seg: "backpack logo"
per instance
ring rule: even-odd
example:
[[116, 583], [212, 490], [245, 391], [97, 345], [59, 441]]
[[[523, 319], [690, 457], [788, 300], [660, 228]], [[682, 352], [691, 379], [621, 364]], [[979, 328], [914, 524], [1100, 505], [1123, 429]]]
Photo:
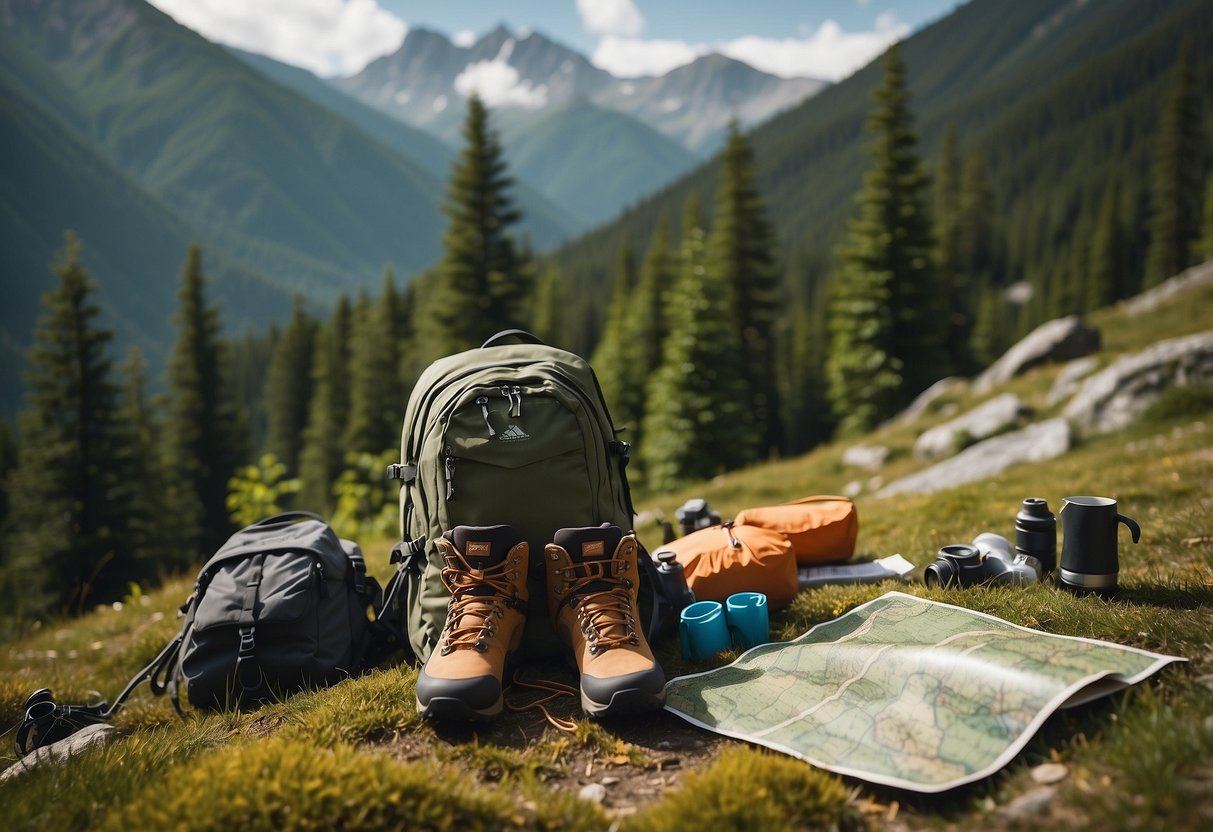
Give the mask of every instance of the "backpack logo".
[[499, 440], [504, 441], [522, 441], [527, 440], [531, 437], [516, 424], [511, 424], [498, 436]]

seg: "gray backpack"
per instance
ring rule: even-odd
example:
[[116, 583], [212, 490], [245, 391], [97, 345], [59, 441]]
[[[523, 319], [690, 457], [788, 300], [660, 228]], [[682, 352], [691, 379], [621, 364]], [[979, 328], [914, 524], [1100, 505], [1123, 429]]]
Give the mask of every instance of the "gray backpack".
[[[439, 576], [443, 564], [434, 542], [443, 532], [459, 525], [510, 524], [530, 544], [529, 610], [523, 645], [528, 655], [555, 655], [561, 648], [548, 620], [542, 552], [560, 527], [596, 526], [607, 521], [627, 531], [633, 524], [633, 511], [625, 473], [629, 445], [618, 439], [595, 375], [585, 359], [545, 344], [529, 333], [510, 329], [489, 339], [482, 347], [442, 358], [428, 367], [415, 386], [408, 402], [401, 440], [401, 464], [389, 466], [388, 476], [402, 481], [400, 494], [402, 542], [392, 554], [405, 576], [403, 598], [397, 600], [412, 649], [420, 661], [427, 660], [444, 626], [449, 595]], [[502, 344], [508, 338], [522, 340], [523, 344]]]
[[353, 541], [341, 540], [319, 516], [306, 512], [288, 512], [262, 520], [235, 533], [203, 566], [186, 610], [179, 656], [170, 678], [170, 693], [181, 680], [186, 683], [189, 701], [194, 707], [216, 709], [250, 706], [309, 687], [327, 686], [359, 670], [370, 620], [367, 611], [375, 607], [381, 591], [376, 580], [368, 577], [360, 548]]

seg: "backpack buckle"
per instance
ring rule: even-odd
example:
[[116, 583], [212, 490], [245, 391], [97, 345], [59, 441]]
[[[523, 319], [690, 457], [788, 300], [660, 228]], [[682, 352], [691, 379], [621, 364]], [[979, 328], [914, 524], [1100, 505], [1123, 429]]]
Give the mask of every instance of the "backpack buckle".
[[417, 466], [408, 464], [389, 464], [386, 469], [386, 474], [388, 479], [399, 480], [406, 484], [412, 483], [416, 479], [417, 471]]
[[399, 542], [391, 549], [390, 563], [397, 564], [404, 564], [420, 572], [419, 562], [425, 551], [426, 538], [419, 537], [414, 539]]

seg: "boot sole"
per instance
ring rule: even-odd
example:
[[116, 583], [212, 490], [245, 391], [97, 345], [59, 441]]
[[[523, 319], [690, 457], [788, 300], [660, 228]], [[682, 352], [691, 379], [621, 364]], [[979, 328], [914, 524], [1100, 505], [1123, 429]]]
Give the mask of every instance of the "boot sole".
[[581, 694], [581, 703], [583, 711], [593, 719], [602, 719], [647, 714], [661, 709], [665, 702], [665, 690], [655, 693], [638, 688], [620, 690], [613, 693], [609, 702], [601, 703], [589, 698], [583, 690]]
[[484, 709], [477, 709], [470, 707], [465, 701], [452, 697], [434, 697], [427, 705], [423, 705], [419, 700], [415, 701], [420, 718], [448, 721], [479, 722], [488, 720], [500, 715], [503, 709], [504, 698], [500, 696], [494, 704]]

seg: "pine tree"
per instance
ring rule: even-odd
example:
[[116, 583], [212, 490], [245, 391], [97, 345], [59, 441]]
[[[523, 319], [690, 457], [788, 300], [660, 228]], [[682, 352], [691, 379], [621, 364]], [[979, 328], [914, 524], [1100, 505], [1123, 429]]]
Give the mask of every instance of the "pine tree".
[[597, 374], [604, 397], [616, 421], [624, 425], [624, 410], [636, 410], [625, 398], [630, 391], [632, 368], [627, 365], [627, 354], [628, 346], [624, 330], [632, 310], [637, 279], [634, 256], [630, 240], [625, 240], [619, 249], [617, 268], [614, 276], [611, 299], [602, 336], [591, 358], [591, 363]]
[[977, 369], [977, 364], [969, 349], [976, 310], [978, 287], [988, 283], [994, 278], [994, 221], [993, 197], [988, 180], [984, 160], [979, 153], [966, 154], [959, 184], [955, 238], [955, 266], [949, 283], [945, 285], [949, 307], [949, 335], [945, 345], [951, 358], [954, 371], [968, 374]]
[[164, 519], [172, 509], [165, 498], [168, 478], [161, 452], [161, 430], [156, 407], [148, 395], [148, 365], [138, 348], [132, 346], [121, 369], [122, 381], [121, 397], [118, 410], [120, 490], [119, 501], [128, 506], [131, 519], [127, 536], [128, 549], [139, 564], [140, 575], [164, 577], [171, 566], [165, 555], [177, 543], [174, 531], [166, 527]]
[[226, 504], [228, 478], [251, 457], [248, 423], [238, 407], [229, 368], [227, 347], [220, 336], [220, 325], [217, 308], [206, 303], [201, 250], [194, 244], [188, 251], [179, 294], [180, 307], [176, 320], [179, 332], [168, 362], [168, 410], [164, 436], [169, 469], [169, 488], [175, 526], [178, 531], [178, 565], [188, 565], [217, 548], [231, 531]]
[[449, 222], [443, 239], [444, 251], [438, 267], [440, 278], [428, 318], [432, 323], [433, 334], [425, 340], [434, 357], [477, 346], [500, 329], [523, 326], [529, 292], [528, 273], [521, 262], [510, 229], [521, 217], [508, 192], [512, 184], [497, 134], [489, 128], [487, 111], [478, 96], [469, 97], [467, 118], [463, 130], [465, 145], [453, 168], [443, 208]]
[[1110, 304], [1122, 296], [1122, 285], [1121, 270], [1126, 259], [1125, 232], [1120, 219], [1120, 191], [1118, 181], [1113, 177], [1105, 188], [1095, 230], [1091, 241], [1086, 288], [1086, 310], [1095, 310]]
[[349, 386], [349, 358], [350, 306], [347, 296], [341, 295], [331, 321], [317, 333], [312, 370], [312, 395], [300, 462], [301, 504], [304, 508], [328, 515], [332, 506], [332, 486], [342, 470], [344, 453], [343, 436], [348, 414]]
[[947, 311], [945, 345], [956, 370], [963, 372], [967, 369], [968, 343], [971, 324], [970, 274], [962, 254], [962, 236], [964, 232], [961, 202], [961, 168], [955, 125], [950, 123], [945, 132], [934, 181], [934, 214], [937, 267], [941, 286], [945, 289]]
[[267, 427], [266, 451], [272, 454], [285, 466], [288, 476], [294, 476], [297, 472], [312, 391], [312, 363], [315, 350], [316, 324], [304, 310], [302, 296], [295, 295], [292, 316], [278, 340], [269, 367], [264, 392]]
[[913, 130], [904, 66], [897, 44], [889, 48], [884, 60], [884, 82], [874, 93], [875, 105], [867, 125], [874, 138], [868, 149], [872, 162], [857, 200], [860, 215], [850, 223], [848, 237], [840, 253], [840, 271], [833, 283], [830, 304], [831, 345], [827, 368], [830, 401], [844, 433], [866, 431], [890, 416], [946, 370], [933, 265], [930, 225], [924, 206], [925, 174], [917, 155], [917, 139]]
[[346, 452], [379, 454], [397, 444], [405, 404], [398, 390], [398, 364], [391, 344], [393, 340], [391, 305], [382, 302], [372, 303], [361, 291], [355, 309], [350, 358], [350, 393], [349, 416], [343, 439]]
[[757, 447], [761, 453], [779, 448], [782, 440], [779, 397], [776, 380], [775, 334], [778, 328], [782, 304], [780, 278], [774, 262], [775, 241], [773, 231], [765, 213], [765, 203], [755, 184], [753, 149], [734, 120], [730, 122], [728, 135], [721, 159], [721, 184], [717, 194], [711, 235], [708, 247], [708, 267], [719, 271], [721, 279], [730, 286], [735, 303], [733, 315], [741, 346], [744, 378], [749, 388], [748, 398], [754, 428], [758, 433]]
[[542, 273], [536, 286], [534, 307], [531, 326], [531, 331], [548, 344], [566, 349], [570, 348], [571, 322], [569, 316], [569, 299], [563, 275], [555, 263], [549, 263]]
[[[17, 439], [10, 423], [5, 420], [0, 420], [0, 535], [2, 535], [9, 512], [9, 476], [16, 466], [18, 449]], [[0, 556], [0, 568], [4, 560]]]
[[669, 303], [669, 331], [664, 343], [662, 363], [648, 383], [642, 444], [639, 453], [650, 489], [663, 492], [689, 480], [709, 477], [752, 460], [757, 447], [750, 417], [739, 336], [733, 318], [735, 306], [731, 288], [719, 271], [706, 268], [704, 234], [699, 227], [684, 231], [681, 272]]
[[64, 255], [54, 268], [59, 283], [43, 297], [43, 313], [38, 319], [28, 360], [26, 405], [19, 416], [21, 439], [16, 468], [10, 477], [12, 526], [3, 562], [9, 609], [24, 614], [42, 614], [51, 610], [80, 612], [90, 600], [108, 601], [120, 597], [135, 570], [130, 553], [124, 546], [130, 518], [124, 513], [125, 501], [115, 500], [118, 475], [117, 389], [112, 380], [112, 363], [107, 353], [112, 334], [99, 325], [100, 311], [93, 298], [96, 288], [80, 262], [78, 239], [69, 231]]
[[1149, 288], [1180, 272], [1192, 263], [1193, 246], [1198, 237], [1203, 178], [1203, 143], [1201, 139], [1201, 107], [1197, 83], [1186, 46], [1180, 54], [1170, 92], [1163, 111], [1161, 129], [1156, 145], [1152, 175], [1152, 195], [1149, 228], [1150, 236], [1143, 287]]

